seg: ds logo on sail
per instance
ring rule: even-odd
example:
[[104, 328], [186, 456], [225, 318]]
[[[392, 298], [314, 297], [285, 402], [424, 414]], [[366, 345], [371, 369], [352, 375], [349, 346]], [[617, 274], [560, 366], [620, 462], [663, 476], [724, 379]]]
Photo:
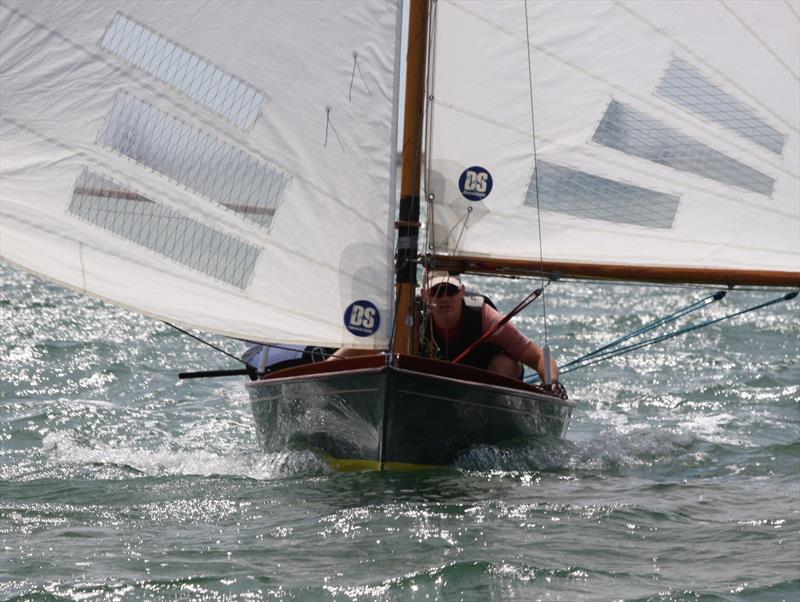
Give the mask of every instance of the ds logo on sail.
[[348, 331], [357, 336], [364, 337], [374, 334], [378, 329], [380, 325], [380, 315], [376, 306], [368, 300], [358, 300], [349, 305], [344, 314], [344, 323]]
[[465, 170], [461, 175], [459, 179], [459, 188], [462, 194], [467, 200], [474, 201], [482, 201], [490, 194], [493, 184], [492, 176], [487, 170], [479, 166], [472, 166]]

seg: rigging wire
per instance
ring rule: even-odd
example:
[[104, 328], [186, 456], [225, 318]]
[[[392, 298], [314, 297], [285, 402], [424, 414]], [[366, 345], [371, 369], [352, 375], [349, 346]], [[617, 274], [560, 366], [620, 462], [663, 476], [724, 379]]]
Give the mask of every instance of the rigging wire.
[[[245, 360], [232, 354], [208, 341], [205, 340], [169, 322], [161, 321], [166, 325], [198, 341], [203, 344], [208, 346], [217, 351], [245, 365], [249, 365]], [[256, 341], [241, 341], [253, 343], [266, 347], [287, 351], [298, 351], [296, 348], [274, 343], [264, 343]], [[322, 347], [317, 347], [317, 353], [326, 358], [333, 357], [333, 354], [325, 352]]]
[[245, 365], [248, 364], [244, 360], [205, 340], [175, 325], [165, 321], [163, 323], [172, 328], [204, 344]]
[[545, 286], [545, 280], [543, 254], [542, 223], [540, 205], [537, 152], [535, 128], [534, 96], [533, 91], [533, 72], [531, 56], [531, 39], [529, 27], [528, 2], [525, 0], [524, 5], [526, 40], [526, 50], [528, 66], [531, 125], [531, 135], [534, 163], [534, 177], [540, 261], [540, 287], [542, 291], [542, 309], [544, 333], [544, 344], [543, 348], [544, 354], [545, 384], [549, 385], [551, 381], [551, 359], [548, 335], [546, 296], [544, 292]]
[[458, 227], [459, 223], [461, 223], [461, 229], [455, 243], [453, 247], [452, 254], [455, 256], [459, 247], [464, 233], [466, 229], [469, 218], [473, 210], [473, 207], [468, 207], [465, 215], [453, 226], [448, 234], [448, 239], [454, 230]]
[[450, 362], [455, 364], [467, 356], [479, 345], [499, 330], [514, 317], [539, 297], [543, 295], [545, 288], [553, 281], [549, 281], [542, 287], [536, 289], [530, 293], [515, 307], [510, 311], [490, 329], [485, 332], [455, 358]]
[[[626, 346], [593, 355], [585, 362], [562, 369], [561, 374], [565, 374], [600, 362], [615, 357], [682, 335], [689, 333], [738, 316], [782, 302], [788, 301], [798, 296], [799, 291], [792, 291], [772, 300], [732, 313], [696, 324], [690, 325], [671, 332]], [[535, 376], [526, 382], [535, 382]]]
[[[434, 207], [435, 195], [430, 189], [431, 168], [431, 161], [433, 106], [434, 97], [433, 93], [434, 69], [434, 47], [436, 42], [435, 35], [437, 19], [437, 11], [438, 7], [436, 1], [429, 4], [429, 13], [427, 39], [426, 60], [425, 101], [426, 109], [423, 124], [423, 133], [424, 163], [422, 175], [423, 193], [426, 203], [425, 253], [435, 254], [435, 211]], [[429, 269], [435, 269], [435, 265], [431, 265]]]
[[688, 305], [668, 315], [653, 321], [626, 335], [617, 339], [563, 365], [562, 369], [578, 364], [596, 356], [602, 354], [626, 341], [651, 331], [661, 326], [674, 321], [682, 317], [707, 306], [722, 299], [727, 295], [727, 291], [718, 291], [718, 292], [707, 296]]
[[[422, 136], [424, 149], [422, 171], [422, 195], [425, 200], [425, 220], [424, 253], [426, 257], [435, 256], [435, 194], [430, 190], [432, 133], [433, 105], [434, 59], [436, 39], [435, 35], [437, 20], [437, 2], [429, 3], [426, 57], [425, 98], [425, 107]], [[430, 310], [427, 303], [423, 303], [420, 319], [418, 337], [421, 342], [429, 317]], [[432, 271], [436, 269], [435, 261], [425, 261], [425, 269]]]

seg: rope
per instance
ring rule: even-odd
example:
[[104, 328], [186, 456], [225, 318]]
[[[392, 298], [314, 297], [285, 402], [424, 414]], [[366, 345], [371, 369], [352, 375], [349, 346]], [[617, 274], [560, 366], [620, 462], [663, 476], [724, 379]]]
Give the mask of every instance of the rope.
[[[527, 0], [525, 0], [524, 5], [525, 12], [526, 40], [529, 82], [529, 93], [532, 134], [531, 138], [532, 142], [534, 161], [534, 177], [539, 247], [540, 257], [540, 282], [543, 290], [545, 286], [544, 281], [545, 280], [543, 258], [543, 251], [541, 217], [539, 191], [537, 151], [535, 129], [535, 121], [531, 48]], [[542, 301], [544, 325], [544, 339], [546, 345], [548, 342], [548, 337], [546, 303], [546, 299], [543, 295]]]
[[685, 327], [669, 333], [641, 341], [637, 343], [602, 353], [595, 353], [585, 362], [561, 370], [561, 374], [563, 374], [595, 364], [599, 362], [631, 352], [682, 335], [692, 332], [723, 321], [782, 302], [794, 299], [798, 294], [797, 290], [782, 296], [746, 309], [735, 312], [721, 317]]
[[544, 292], [545, 286], [544, 282], [545, 278], [543, 256], [542, 222], [541, 216], [538, 173], [538, 164], [535, 129], [535, 120], [531, 48], [531, 39], [529, 27], [528, 8], [527, 0], [524, 1], [525, 16], [526, 42], [529, 82], [529, 89], [531, 120], [532, 141], [534, 164], [534, 176], [537, 218], [538, 237], [540, 258], [540, 279], [542, 294], [542, 309], [544, 333], [544, 343], [543, 347], [544, 359], [545, 384], [550, 385], [551, 381], [551, 355], [548, 334], [546, 299]]
[[164, 321], [163, 323], [172, 328], [202, 343], [243, 364], [248, 365], [245, 361], [240, 358], [201, 338], [181, 328], [170, 323]]
[[524, 309], [531, 303], [544, 293], [544, 289], [550, 282], [534, 290], [527, 296], [515, 307], [492, 327], [457, 356], [451, 363], [457, 363], [472, 352], [475, 348], [505, 325], [516, 315]]
[[[430, 2], [429, 6], [426, 55], [425, 102], [426, 106], [422, 137], [424, 149], [424, 162], [422, 168], [422, 188], [425, 201], [426, 221], [423, 256], [435, 255], [435, 211], [434, 207], [435, 197], [434, 193], [430, 191], [431, 161], [433, 106], [434, 101], [433, 84], [435, 77], [434, 68], [434, 47], [436, 42], [435, 34], [437, 23], [437, 13], [438, 7], [436, 2]], [[430, 318], [430, 309], [427, 303], [423, 303], [419, 326], [418, 339], [422, 341], [426, 326]], [[425, 271], [432, 271], [436, 269], [435, 262], [425, 260]]]
[[687, 306], [643, 326], [629, 334], [619, 338], [595, 350], [565, 364], [561, 367], [564, 369], [587, 360], [621, 344], [626, 341], [641, 335], [654, 329], [671, 322], [700, 309], [725, 297], [727, 293], [726, 291], [720, 291], [692, 303]]

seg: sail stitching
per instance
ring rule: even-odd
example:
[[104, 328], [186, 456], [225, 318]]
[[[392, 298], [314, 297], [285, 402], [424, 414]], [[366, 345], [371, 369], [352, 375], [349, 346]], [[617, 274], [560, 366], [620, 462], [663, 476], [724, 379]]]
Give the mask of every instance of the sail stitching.
[[[183, 185], [200, 195], [228, 209], [239, 212], [245, 218], [269, 230], [272, 216], [282, 200], [283, 193], [289, 181], [288, 175], [273, 166], [261, 162], [250, 155], [127, 93], [119, 93], [100, 132], [98, 141], [109, 148], [142, 164]], [[275, 179], [280, 182], [274, 191]]]
[[205, 109], [211, 111], [244, 131], [251, 129], [259, 117], [268, 99], [267, 95], [239, 77], [208, 61], [197, 53], [174, 41], [125, 14], [118, 12], [109, 24], [101, 40], [101, 46], [125, 62], [173, 88]]
[[[100, 253], [114, 257], [124, 262], [133, 263], [131, 257], [117, 253], [110, 249], [89, 245], [77, 238], [68, 235], [61, 231], [55, 231], [43, 226], [39, 223], [23, 219], [16, 215], [0, 211], [0, 218], [15, 221], [30, 228], [71, 243], [79, 244], [83, 242], [85, 248], [92, 249]], [[268, 302], [263, 299], [248, 298], [248, 303], [257, 304], [280, 312], [284, 314], [306, 319], [338, 331], [340, 327], [340, 321], [333, 322], [302, 312], [297, 311], [297, 307], [282, 306]], [[164, 315], [156, 314], [131, 305], [116, 299], [112, 300], [96, 291], [90, 291], [92, 296], [130, 311], [160, 320], [164, 319]], [[183, 316], [180, 323], [187, 328], [207, 331], [207, 326], [195, 323]], [[82, 292], [80, 288], [69, 282], [48, 276], [46, 278], [78, 292]], [[219, 329], [214, 332], [220, 335], [235, 338], [242, 337], [241, 333]], [[306, 344], [307, 340], [298, 340], [287, 337], [281, 337], [282, 341], [289, 344]], [[330, 343], [338, 346], [340, 341], [323, 341], [319, 344], [324, 345]], [[180, 278], [180, 274], [173, 274], [176, 278]], [[160, 267], [160, 271], [168, 271]]]
[[714, 180], [725, 185], [737, 187], [771, 197], [776, 182], [773, 178], [673, 128], [653, 117], [612, 98], [591, 140], [621, 152], [678, 170]]
[[256, 246], [204, 224], [175, 210], [140, 195], [130, 188], [85, 168], [77, 179], [68, 211], [73, 215], [104, 230], [214, 279], [244, 290], [252, 280], [255, 264], [262, 250]]
[[[674, 185], [674, 178], [652, 170], [634, 169], [630, 163], [617, 160], [612, 156], [604, 155], [600, 158], [596, 157], [591, 146], [575, 145], [565, 145], [551, 138], [539, 136], [539, 140], [555, 148], [570, 150], [573, 154], [580, 155], [593, 160], [600, 160], [609, 165], [646, 174], [649, 178], [660, 181], [668, 185]], [[526, 138], [530, 137], [530, 132], [524, 132], [511, 126], [507, 126], [503, 124], [437, 99], [433, 101], [437, 105], [469, 116], [516, 133]], [[731, 203], [750, 207], [751, 203], [744, 201], [739, 197], [724, 193], [695, 184], [689, 188]], [[760, 210], [770, 213], [787, 217], [794, 217], [793, 215], [775, 208], [764, 207]], [[795, 179], [800, 179], [800, 175], [781, 169], [785, 174]], [[622, 180], [615, 180], [631, 186], [636, 186], [636, 184]]]
[[800, 12], [794, 7], [790, 1], [791, 0], [783, 0], [788, 9], [790, 10], [795, 17], [796, 18], [800, 21]]
[[765, 50], [797, 81], [800, 81], [800, 77], [767, 42], [758, 35], [753, 28], [732, 9], [725, 0], [719, 0], [720, 5], [756, 40], [760, 43]]
[[[122, 178], [130, 178], [132, 174], [122, 173], [114, 167], [92, 155], [46, 135], [3, 114], [0, 119], [17, 127], [56, 147], [69, 151], [75, 157], [97, 166], [107, 172]], [[372, 279], [362, 277], [355, 273], [346, 271], [336, 266], [323, 262], [317, 257], [307, 255], [298, 251], [297, 247], [289, 247], [270, 238], [262, 241], [264, 245], [272, 246], [283, 252], [290, 253], [294, 256], [330, 271], [339, 275], [351, 278], [356, 282], [369, 286], [375, 283]], [[170, 180], [166, 180], [170, 185], [174, 185]], [[129, 259], [120, 255], [120, 258], [127, 260]], [[303, 317], [310, 317], [299, 313]], [[272, 307], [278, 306], [268, 305]]]
[[[28, 22], [35, 28], [45, 32], [48, 37], [53, 37], [106, 66], [112, 74], [123, 75], [130, 78], [140, 87], [156, 97], [180, 108], [185, 111], [189, 111], [176, 99], [166, 95], [158, 87], [154, 85], [151, 78], [144, 77], [141, 71], [132, 67], [121, 65], [116, 61], [111, 60], [105, 52], [99, 52], [89, 49], [34, 19], [18, 9], [0, 5], [0, 10], [6, 10], [10, 13]], [[254, 147], [244, 139], [235, 136], [235, 131], [227, 131], [220, 128], [218, 124], [211, 120], [203, 119], [200, 115], [194, 116], [202, 122], [204, 126], [215, 131], [219, 135], [234, 142], [238, 146], [255, 157], [276, 166], [280, 170], [289, 175], [291, 180], [297, 179], [303, 182], [317, 193], [335, 204], [343, 210], [356, 216], [365, 226], [369, 225], [375, 232], [385, 235], [385, 227], [372, 220], [365, 220], [364, 215], [358, 212], [340, 199], [330, 194], [329, 190], [312, 182], [301, 174], [294, 172], [268, 156], [261, 150]], [[28, 130], [44, 139], [48, 138], [32, 130]]]
[[[437, 105], [481, 121], [528, 139], [530, 135], [530, 131], [524, 131], [512, 125], [503, 123], [446, 101], [436, 99], [432, 101]], [[568, 145], [552, 138], [540, 135], [539, 140], [551, 147], [570, 150], [574, 154], [581, 154], [588, 157], [592, 156], [590, 147], [583, 145]], [[796, 173], [781, 165], [776, 164], [771, 161], [761, 160], [761, 163], [767, 164], [772, 172], [780, 172], [795, 179], [800, 179], [800, 173]], [[694, 128], [703, 132], [713, 139], [718, 136], [705, 128], [706, 121], [690, 114]], [[602, 160], [618, 167], [631, 167], [627, 163], [614, 161], [604, 156]], [[689, 123], [688, 115], [681, 111], [679, 119], [677, 114], [670, 114], [670, 118]], [[743, 148], [732, 143], [728, 145], [733, 149], [744, 152]], [[675, 108], [675, 103], [664, 100], [664, 104]], [[659, 178], [671, 183], [671, 178]], [[749, 158], [753, 159], [751, 153]]]
[[[532, 48], [569, 68], [605, 85], [622, 91], [627, 95], [646, 105], [653, 106], [652, 99], [618, 85], [614, 85], [609, 81], [593, 72], [582, 68], [569, 60], [542, 46], [533, 44]], [[449, 4], [455, 8], [488, 25], [523, 44], [526, 41], [507, 29], [479, 15], [462, 5], [456, 4], [449, 0]], [[737, 88], [776, 119], [793, 131], [798, 132], [797, 127], [790, 124], [772, 110], [765, 106], [757, 99], [726, 78], [728, 83]], [[632, 14], [663, 36], [671, 39], [666, 33], [648, 22], [625, 6], [619, 5], [624, 9]], [[683, 50], [701, 63], [706, 63], [682, 44], [675, 42]], [[685, 115], [679, 114], [674, 118], [682, 120], [693, 127], [697, 127], [695, 123], [686, 119]], [[737, 150], [744, 153], [749, 153], [748, 149], [738, 146]], [[713, 136], [713, 131], [705, 130], [706, 134]]]
[[695, 60], [713, 71], [717, 72], [719, 77], [723, 79], [731, 86], [747, 97], [778, 121], [796, 133], [800, 133], [797, 126], [790, 123], [770, 108], [762, 104], [761, 101], [722, 73], [715, 69], [697, 54], [685, 45], [675, 39], [663, 30], [650, 22], [641, 15], [636, 12], [629, 6], [625, 5], [618, 0], [614, 0], [615, 5], [628, 13], [646, 25], [651, 29], [670, 41]]
[[731, 95], [711, 81], [689, 62], [677, 56], [673, 56], [655, 92], [656, 95], [666, 99], [680, 107], [698, 115], [705, 120], [709, 120], [766, 149], [777, 155], [781, 155], [786, 142], [786, 135], [771, 126], [747, 105]]

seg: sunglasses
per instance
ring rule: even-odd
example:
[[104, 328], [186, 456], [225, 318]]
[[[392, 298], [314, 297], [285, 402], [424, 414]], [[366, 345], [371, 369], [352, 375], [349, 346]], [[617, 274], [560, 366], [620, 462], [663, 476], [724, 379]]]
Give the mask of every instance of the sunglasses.
[[461, 287], [451, 284], [439, 284], [430, 289], [430, 294], [435, 297], [453, 296], [459, 293]]

